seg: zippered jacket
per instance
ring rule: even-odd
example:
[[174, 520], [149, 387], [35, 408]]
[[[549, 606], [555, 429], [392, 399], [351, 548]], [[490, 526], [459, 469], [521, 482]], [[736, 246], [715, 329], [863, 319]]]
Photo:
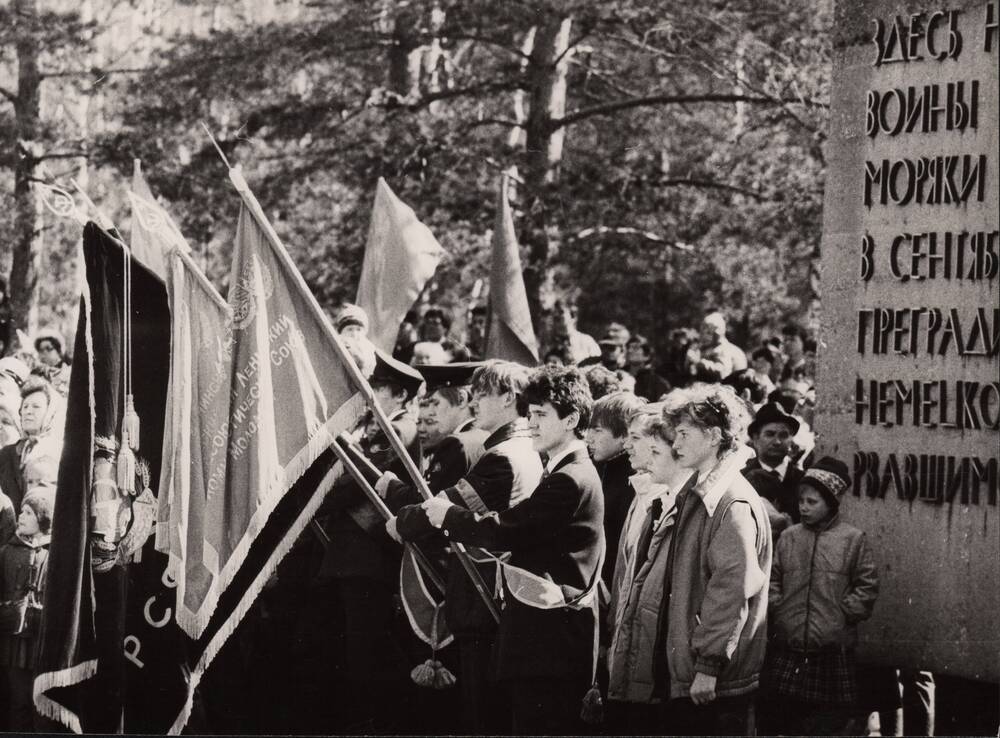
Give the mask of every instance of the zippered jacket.
[[772, 569], [769, 599], [773, 638], [779, 643], [797, 650], [811, 652], [838, 645], [852, 648], [857, 641], [856, 624], [871, 616], [879, 586], [877, 572], [872, 553], [863, 532], [841, 521], [840, 516], [836, 515], [823, 524], [814, 527], [798, 524], [786, 530], [779, 539]]
[[758, 688], [767, 643], [766, 624], [769, 573], [771, 569], [772, 547], [770, 525], [761, 499], [740, 472], [749, 449], [730, 453], [689, 492], [678, 496], [678, 512], [669, 555], [666, 617], [659, 630], [666, 637], [665, 654], [670, 699], [687, 698], [696, 673], [717, 677], [716, 693], [720, 698], [750, 693]]

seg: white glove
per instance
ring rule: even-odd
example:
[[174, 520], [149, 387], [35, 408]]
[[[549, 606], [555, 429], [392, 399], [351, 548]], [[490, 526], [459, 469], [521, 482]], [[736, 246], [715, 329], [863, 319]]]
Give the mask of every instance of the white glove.
[[400, 482], [399, 478], [391, 471], [387, 471], [382, 473], [381, 477], [375, 483], [374, 487], [379, 496], [383, 499], [386, 497], [389, 486], [394, 482]]
[[443, 498], [435, 497], [422, 502], [421, 506], [426, 512], [429, 521], [432, 526], [436, 528], [441, 528], [447, 512], [453, 505], [449, 500]]

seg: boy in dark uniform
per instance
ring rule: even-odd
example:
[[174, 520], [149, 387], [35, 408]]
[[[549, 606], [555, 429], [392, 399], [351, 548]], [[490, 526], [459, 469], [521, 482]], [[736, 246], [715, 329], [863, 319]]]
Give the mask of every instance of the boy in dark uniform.
[[[542, 465], [538, 453], [533, 450], [529, 430], [519, 410], [518, 397], [527, 383], [529, 369], [511, 362], [493, 360], [478, 368], [471, 379], [476, 427], [490, 434], [485, 442], [485, 452], [467, 474], [450, 487], [434, 491], [459, 505], [478, 512], [501, 511], [529, 495], [541, 479]], [[509, 732], [509, 713], [498, 693], [492, 674], [492, 654], [497, 632], [497, 625], [458, 561], [452, 559], [449, 564], [445, 612], [447, 621], [459, 647], [460, 665], [458, 684], [462, 692], [463, 727], [469, 734], [495, 734]], [[391, 534], [409, 541], [422, 541], [438, 535], [420, 504], [401, 507], [397, 517], [386, 525]], [[405, 486], [390, 475], [383, 475], [376, 488], [388, 498], [398, 495]], [[496, 566], [488, 563], [477, 567], [487, 583], [496, 581]]]
[[421, 442], [425, 469], [424, 476], [431, 490], [438, 491], [457, 483], [484, 453], [483, 445], [489, 432], [475, 427], [469, 385], [475, 371], [482, 363], [467, 362], [439, 365], [423, 365], [416, 367], [425, 379], [427, 386], [420, 404]]
[[[335, 681], [345, 693], [343, 703], [347, 709], [343, 730], [361, 729], [367, 732], [404, 729], [404, 723], [392, 724], [388, 721], [406, 719], [407, 710], [385, 711], [384, 704], [399, 704], [410, 689], [409, 671], [412, 666], [404, 653], [398, 629], [394, 631], [394, 596], [397, 592], [401, 552], [400, 546], [385, 534], [382, 517], [346, 473], [329, 493], [318, 515], [327, 515], [323, 526], [329, 538], [317, 578], [328, 630], [337, 639], [332, 654]], [[423, 383], [420, 373], [379, 351], [371, 383], [377, 402], [411, 455], [419, 459], [416, 423], [409, 406]], [[359, 445], [376, 465], [405, 473], [386, 436], [371, 415], [364, 423]]]
[[546, 475], [529, 497], [498, 513], [457, 504], [447, 494], [421, 503], [430, 524], [454, 540], [492, 550], [510, 551], [511, 557], [504, 565], [504, 600], [496, 651], [497, 679], [510, 689], [514, 733], [531, 735], [582, 734], [585, 728], [580, 719], [581, 700], [592, 683], [596, 667], [597, 591], [605, 546], [603, 526], [604, 509], [600, 481], [581, 438], [588, 425], [593, 402], [585, 378], [576, 367], [559, 369], [545, 368], [537, 370], [522, 393], [535, 450], [547, 455]]

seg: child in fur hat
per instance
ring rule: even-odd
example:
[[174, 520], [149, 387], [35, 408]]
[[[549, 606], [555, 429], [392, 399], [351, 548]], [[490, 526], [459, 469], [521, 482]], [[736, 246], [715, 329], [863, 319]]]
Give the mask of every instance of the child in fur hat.
[[778, 542], [772, 566], [769, 603], [773, 640], [766, 667], [767, 686], [771, 704], [763, 712], [765, 721], [769, 715], [775, 724], [761, 725], [767, 734], [800, 735], [835, 735], [850, 730], [857, 696], [854, 654], [857, 624], [870, 617], [878, 592], [878, 579], [873, 557], [864, 533], [840, 519], [839, 503], [851, 483], [846, 463], [825, 456], [807, 470], [799, 485], [799, 510], [802, 522], [787, 529]]
[[15, 534], [0, 550], [0, 602], [11, 603], [28, 597], [28, 610], [21, 632], [0, 633], [0, 667], [5, 671], [7, 692], [6, 699], [9, 716], [7, 730], [18, 732], [32, 732], [35, 726], [32, 696], [32, 685], [35, 674], [37, 626], [40, 619], [55, 491], [49, 488], [31, 488], [22, 501]]

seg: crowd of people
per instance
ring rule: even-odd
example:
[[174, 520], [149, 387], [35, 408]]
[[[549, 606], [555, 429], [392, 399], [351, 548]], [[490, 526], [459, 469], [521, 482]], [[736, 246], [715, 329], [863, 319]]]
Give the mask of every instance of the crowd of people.
[[[838, 507], [851, 482], [847, 464], [833, 457], [813, 458], [813, 361], [807, 332], [792, 324], [747, 355], [728, 340], [722, 315], [708, 314], [699, 331], [677, 331], [675, 355], [658, 363], [649, 340], [613, 322], [599, 341], [579, 331], [569, 309], [540, 367], [482, 358], [482, 331], [475, 328], [461, 341], [449, 335], [449, 315], [435, 307], [407, 323], [392, 357], [379, 353], [370, 379], [378, 404], [421, 470], [433, 497], [423, 500], [378, 424], [367, 418], [352, 437], [377, 470], [365, 482], [393, 515], [385, 522], [362, 491], [362, 481], [344, 476], [316, 517], [326, 536], [304, 535], [261, 599], [260, 620], [238, 641], [212, 681], [221, 688], [247, 672], [264, 622], [299, 622], [268, 669], [293, 688], [279, 700], [297, 706], [271, 726], [289, 732], [525, 734], [828, 735], [865, 732], [867, 714], [858, 699], [854, 654], [857, 625], [871, 615], [879, 589], [873, 554], [863, 532], [841, 520]], [[406, 602], [404, 546], [418, 546], [443, 569], [443, 591], [424, 585], [443, 605], [451, 640], [433, 649], [415, 635], [417, 617]], [[367, 317], [355, 306], [345, 306], [333, 322], [355, 355], [367, 331]], [[416, 685], [423, 660], [454, 678]], [[210, 687], [205, 689], [206, 720], [234, 720], [232, 711], [213, 710]], [[454, 551], [465, 546], [480, 583]], [[494, 621], [482, 584], [500, 614]], [[325, 685], [304, 695], [301, 684]]]
[[38, 629], [41, 617], [48, 547], [65, 420], [65, 394], [68, 389], [69, 367], [61, 336], [53, 330], [40, 331], [13, 351], [16, 332], [10, 320], [5, 283], [0, 279], [0, 463], [0, 706], [0, 730], [31, 731], [37, 726], [32, 700]]
[[[552, 344], [537, 367], [484, 358], [486, 310], [472, 309], [464, 341], [451, 336], [451, 316], [437, 307], [407, 318], [392, 357], [367, 345], [368, 317], [356, 306], [345, 306], [332, 321], [372, 384], [377, 403], [418, 465], [434, 497], [423, 499], [372, 413], [352, 433], [351, 451], [366, 457], [370, 486], [393, 515], [383, 521], [357, 479], [344, 475], [200, 687], [192, 726], [207, 731], [520, 734], [840, 734], [860, 732], [864, 725], [853, 658], [857, 625], [871, 615], [879, 579], [865, 534], [839, 517], [840, 502], [852, 480], [843, 460], [813, 457], [814, 343], [798, 324], [763, 338], [749, 356], [729, 340], [722, 314], [707, 314], [699, 330], [674, 330], [666, 357], [656, 357], [651, 340], [612, 322], [598, 341], [577, 329], [573, 309], [562, 308]], [[0, 362], [0, 692], [7, 706], [0, 729], [28, 731], [39, 725], [30, 702], [35, 650], [60, 451], [69, 364], [60, 335], [45, 330]], [[449, 636], [431, 645], [415, 635], [417, 618], [404, 601], [404, 547], [417, 547], [442, 576], [437, 587], [420, 580], [428, 595], [442, 602]], [[459, 543], [467, 547], [468, 561], [457, 558]], [[257, 720], [238, 722], [248, 709]]]

